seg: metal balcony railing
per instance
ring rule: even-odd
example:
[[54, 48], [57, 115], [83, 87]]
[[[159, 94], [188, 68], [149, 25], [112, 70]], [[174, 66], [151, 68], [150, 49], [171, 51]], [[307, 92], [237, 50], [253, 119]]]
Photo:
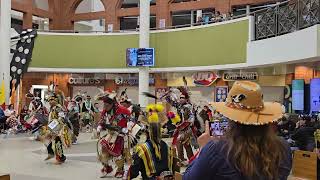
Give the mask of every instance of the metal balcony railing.
[[276, 6], [254, 13], [255, 25], [255, 40], [258, 40], [277, 36], [289, 33], [312, 26], [320, 22], [320, 0], [292, 0], [281, 3], [278, 3]]

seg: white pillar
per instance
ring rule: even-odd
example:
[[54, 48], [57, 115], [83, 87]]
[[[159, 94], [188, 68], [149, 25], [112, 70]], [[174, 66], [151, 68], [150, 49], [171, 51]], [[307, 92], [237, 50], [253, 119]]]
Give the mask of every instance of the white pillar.
[[0, 76], [1, 82], [4, 74], [4, 76], [6, 97], [6, 102], [7, 106], [9, 104], [9, 100], [10, 70], [10, 40], [11, 20], [11, 0], [1, 0], [0, 5]]
[[194, 20], [194, 11], [192, 9], [191, 14], [191, 23], [190, 23], [191, 25], [192, 27], [195, 21]]
[[[148, 0], [140, 0], [140, 19], [139, 17], [140, 23], [139, 27], [140, 25], [139, 47], [142, 48], [149, 48], [150, 28], [150, 1]], [[146, 107], [148, 104], [148, 98], [141, 93], [145, 92], [149, 92], [149, 68], [147, 67], [140, 67], [139, 70], [139, 103], [141, 107]]]
[[246, 5], [246, 15], [249, 16], [250, 14], [250, 5]]

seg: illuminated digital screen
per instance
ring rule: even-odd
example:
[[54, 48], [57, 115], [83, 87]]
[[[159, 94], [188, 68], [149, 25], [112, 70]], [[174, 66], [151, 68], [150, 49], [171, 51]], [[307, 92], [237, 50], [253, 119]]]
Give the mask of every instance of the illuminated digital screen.
[[317, 79], [311, 79], [310, 84], [310, 110], [312, 111], [316, 111], [316, 112], [320, 111], [320, 78], [315, 78]]
[[292, 109], [295, 110], [304, 110], [304, 80], [293, 80], [292, 83]]

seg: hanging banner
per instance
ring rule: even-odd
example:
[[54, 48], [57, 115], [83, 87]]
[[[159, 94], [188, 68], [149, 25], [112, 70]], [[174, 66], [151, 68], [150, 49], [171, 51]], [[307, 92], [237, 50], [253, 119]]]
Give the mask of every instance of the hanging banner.
[[159, 22], [159, 27], [160, 29], [164, 29], [166, 26], [166, 20], [164, 19], [160, 19]]
[[292, 90], [291, 92], [292, 86], [290, 85], [286, 85], [284, 89], [284, 98], [283, 105], [284, 105], [286, 109], [285, 112], [288, 113], [292, 113]]
[[113, 24], [108, 24], [107, 27], [108, 31], [106, 32], [113, 32]]
[[213, 72], [198, 72], [194, 74], [193, 75], [193, 83], [198, 86], [211, 86], [219, 77], [218, 75]]
[[228, 87], [226, 86], [219, 86], [215, 87], [215, 102], [225, 102], [227, 98], [228, 92]]
[[1, 82], [0, 91], [0, 106], [4, 105], [5, 103], [5, 86], [4, 77]]

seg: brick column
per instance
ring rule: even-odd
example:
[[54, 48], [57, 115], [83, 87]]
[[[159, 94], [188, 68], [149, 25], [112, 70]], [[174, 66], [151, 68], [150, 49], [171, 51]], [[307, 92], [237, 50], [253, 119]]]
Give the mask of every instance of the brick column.
[[25, 0], [24, 2], [24, 6], [28, 7], [27, 8], [27, 12], [24, 12], [23, 15], [23, 29], [27, 29], [32, 28], [32, 17], [33, 1], [31, 0]]
[[23, 29], [31, 29], [32, 27], [32, 23], [33, 25], [32, 20], [32, 13], [30, 12], [26, 12], [28, 13], [24, 13], [23, 16]]
[[113, 25], [113, 31], [118, 30], [120, 30], [120, 19], [121, 18], [117, 17], [116, 12], [117, 11], [111, 12], [106, 11], [105, 26], [105, 31], [108, 31], [108, 25]]
[[70, 9], [66, 9], [70, 6], [68, 6], [68, 2], [63, 2], [60, 0], [50, 0], [49, 2], [48, 0], [49, 6], [49, 11], [53, 14], [53, 18], [51, 20], [50, 18], [49, 29], [52, 30], [73, 30], [74, 28], [73, 23], [69, 14]]
[[120, 19], [117, 15], [116, 11], [120, 8], [119, 6], [119, 2], [116, 0], [111, 1], [107, 0], [103, 0], [104, 4], [106, 5], [105, 8], [106, 15], [105, 18], [105, 31], [108, 31], [108, 24], [111, 25], [112, 23], [113, 27], [113, 30], [120, 30]]
[[231, 5], [230, 4], [231, 0], [216, 0], [214, 4], [216, 5], [214, 6], [216, 11], [220, 11], [221, 14], [226, 14], [231, 11], [231, 7], [230, 7]]
[[169, 0], [160, 0], [162, 1], [157, 1], [156, 10], [156, 14], [157, 28], [160, 28], [160, 20], [163, 19], [165, 20], [165, 27], [168, 27], [172, 25], [172, 20], [169, 8]]

